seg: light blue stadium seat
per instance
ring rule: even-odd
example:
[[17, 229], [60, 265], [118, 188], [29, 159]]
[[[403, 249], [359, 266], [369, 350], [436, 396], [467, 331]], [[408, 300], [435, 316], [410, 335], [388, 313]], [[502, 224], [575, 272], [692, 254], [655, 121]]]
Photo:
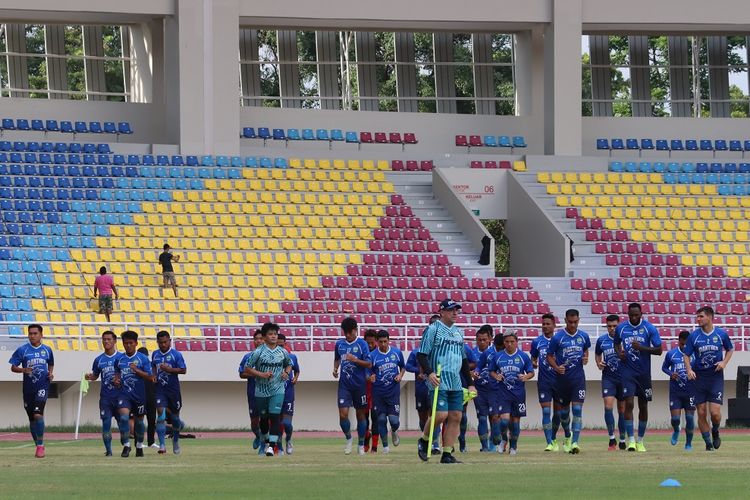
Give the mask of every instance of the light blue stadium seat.
[[226, 169], [220, 167], [218, 168], [214, 168], [212, 172], [212, 177], [215, 179], [226, 179], [227, 177], [227, 173]]
[[205, 155], [201, 157], [201, 166], [209, 167], [210, 166], [214, 166], [214, 160], [212, 156], [208, 155]]
[[666, 184], [676, 184], [677, 182], [677, 176], [673, 173], [668, 172], [663, 174], [663, 182]]
[[183, 178], [181, 179], [177, 179], [174, 181], [175, 189], [180, 190], [187, 190], [188, 188], [188, 180]]
[[257, 158], [253, 156], [249, 156], [245, 158], [245, 166], [248, 167], [253, 168], [257, 168], [258, 165]]
[[639, 171], [637, 163], [632, 161], [629, 161], [625, 163], [625, 171], [631, 173], [635, 173]]
[[667, 167], [667, 171], [671, 173], [679, 173], [682, 171], [681, 166], [679, 163], [673, 162], [669, 162]]
[[[174, 167], [170, 169], [170, 177], [183, 177], [187, 179], [195, 178], [196, 174], [195, 169], [191, 167], [189, 167], [182, 169], [176, 168]], [[174, 176], [172, 170], [176, 170], [175, 175]], [[179, 171], [182, 170], [182, 172]]]
[[220, 167], [224, 167], [229, 166], [229, 158], [226, 156], [217, 156], [216, 159], [216, 166]]
[[198, 169], [198, 177], [204, 179], [208, 179], [212, 178], [212, 173], [210, 169], [203, 167]]
[[267, 157], [261, 157], [260, 160], [260, 167], [265, 168], [272, 168], [273, 166], [273, 161], [271, 158]]
[[639, 163], [639, 171], [643, 173], [650, 173], [654, 171], [651, 163], [649, 162], [644, 161]]
[[682, 171], [686, 173], [695, 173], [697, 170], [695, 164], [692, 162], [684, 162], [682, 165]]
[[228, 171], [228, 178], [231, 179], [240, 179], [242, 178], [242, 174], [240, 169], [236, 168], [230, 168]]
[[240, 168], [244, 167], [242, 158], [238, 156], [232, 156], [231, 159], [231, 163], [230, 161], [231, 166], [236, 168]]
[[497, 137], [493, 135], [487, 135], [483, 137], [484, 146], [489, 147], [498, 147]]
[[176, 189], [175, 188], [174, 179], [165, 178], [161, 180], [161, 189], [170, 190]]
[[274, 159], [274, 167], [277, 168], [287, 168], [287, 163], [286, 158], [280, 157], [278, 157]]
[[610, 162], [609, 169], [610, 171], [615, 172], [624, 172], [624, 168], [622, 162], [618, 161], [613, 161], [615, 162]]

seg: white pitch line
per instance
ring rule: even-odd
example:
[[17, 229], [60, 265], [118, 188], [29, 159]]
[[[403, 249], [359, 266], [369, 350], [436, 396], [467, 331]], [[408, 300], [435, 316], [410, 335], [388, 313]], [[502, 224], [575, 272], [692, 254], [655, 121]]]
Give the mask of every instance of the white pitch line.
[[[36, 445], [32, 443], [28, 443], [20, 445], [7, 447], [2, 448], [5, 449], [11, 450], [14, 449], [21, 449], [31, 447]], [[74, 443], [78, 441], [72, 440], [70, 441], [53, 441], [45, 443], [45, 446], [64, 444]]]

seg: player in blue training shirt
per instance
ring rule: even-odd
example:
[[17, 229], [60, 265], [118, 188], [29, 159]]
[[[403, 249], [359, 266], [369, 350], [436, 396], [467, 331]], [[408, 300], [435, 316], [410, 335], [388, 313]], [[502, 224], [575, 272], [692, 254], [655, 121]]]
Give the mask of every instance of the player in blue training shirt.
[[[538, 370], [538, 400], [542, 410], [542, 426], [546, 442], [545, 451], [559, 451], [559, 445], [556, 439], [556, 434], [560, 424], [559, 409], [555, 400], [555, 387], [557, 380], [557, 374], [547, 362], [547, 355], [549, 343], [555, 333], [556, 323], [555, 316], [549, 312], [542, 316], [541, 330], [542, 334], [533, 340], [530, 352], [533, 367]], [[564, 429], [566, 439], [570, 437], [569, 419], [565, 424]], [[553, 403], [555, 407], [555, 411], [553, 416]]]
[[405, 365], [402, 352], [396, 347], [389, 345], [389, 335], [388, 331], [380, 330], [377, 335], [378, 348], [369, 353], [369, 360], [372, 365], [367, 371], [369, 380], [372, 384], [373, 408], [377, 415], [379, 433], [383, 447], [383, 453], [389, 453], [387, 426], [390, 424], [391, 430], [391, 441], [394, 446], [398, 446], [400, 442], [398, 431], [400, 424], [400, 382], [405, 372]]
[[[461, 305], [450, 299], [445, 299], [440, 304], [440, 318], [426, 329], [421, 342], [417, 359], [422, 371], [428, 376], [427, 380], [431, 392], [437, 390], [437, 411], [434, 417], [436, 424], [444, 424], [442, 456], [440, 462], [449, 464], [460, 463], [452, 454], [454, 444], [459, 432], [459, 428], [463, 407], [463, 389], [461, 381], [462, 377], [469, 382], [468, 391], [475, 392], [467, 357], [462, 330], [455, 325]], [[423, 433], [418, 442], [418, 457], [424, 461], [428, 461], [428, 448], [432, 437]], [[436, 372], [439, 365], [442, 369], [439, 378]], [[426, 431], [429, 435], [429, 428], [425, 425]], [[432, 393], [427, 397], [432, 399]]]
[[484, 324], [476, 331], [476, 344], [473, 350], [476, 366], [472, 374], [477, 392], [474, 402], [478, 422], [477, 431], [480, 442], [480, 452], [494, 451], [494, 444], [490, 440], [490, 409], [497, 383], [489, 374], [489, 368], [486, 362], [489, 354], [497, 352], [491, 341], [493, 337], [492, 325]]
[[340, 427], [346, 438], [345, 454], [350, 454], [352, 447], [352, 438], [349, 417], [349, 410], [353, 405], [356, 413], [358, 442], [358, 454], [364, 455], [364, 441], [367, 430], [367, 418], [368, 404], [366, 390], [365, 370], [372, 365], [368, 360], [369, 348], [364, 339], [358, 337], [358, 326], [356, 320], [351, 317], [347, 317], [340, 323], [345, 338], [337, 340], [335, 345], [333, 374], [333, 378], [339, 378], [338, 391], [338, 403]]
[[[377, 414], [373, 408], [372, 391], [372, 384], [367, 376], [366, 379], [366, 392], [368, 404], [367, 419], [367, 431], [365, 435], [365, 443], [364, 441], [365, 452], [371, 451], [373, 453], [377, 453], [379, 438], [379, 427]], [[377, 336], [379, 332], [373, 329], [367, 329], [364, 333], [364, 338], [368, 346], [370, 354], [377, 349]], [[369, 446], [372, 441], [372, 447]]]
[[679, 439], [681, 414], [684, 409], [685, 415], [685, 433], [686, 437], [685, 450], [688, 451], [692, 450], [692, 442], [694, 431], [695, 397], [693, 391], [693, 381], [688, 380], [687, 367], [685, 363], [683, 350], [691, 333], [685, 330], [679, 333], [678, 346], [667, 352], [661, 370], [670, 377], [669, 392], [669, 400], [672, 430], [671, 445], [676, 445]]
[[284, 348], [277, 344], [279, 328], [277, 324], [267, 322], [262, 325], [261, 332], [264, 338], [264, 344], [257, 348], [248, 360], [244, 370], [246, 374], [256, 378], [255, 394], [257, 407], [260, 417], [259, 423], [265, 446], [265, 455], [270, 457], [275, 455], [275, 448], [280, 439], [280, 423], [282, 408], [286, 390], [286, 383], [292, 368], [292, 362], [288, 352]]
[[[415, 395], [416, 409], [418, 414], [420, 430], [423, 432], [430, 415], [431, 402], [428, 399], [429, 390], [426, 381], [426, 376], [422, 371], [417, 361], [418, 347], [411, 351], [405, 365], [405, 371], [415, 374]], [[432, 453], [436, 455], [440, 453], [439, 442], [439, 437], [440, 433], [438, 428], [436, 428], [432, 443], [433, 449]], [[438, 315], [434, 315], [429, 319], [429, 324], [433, 323], [441, 317]]]
[[597, 338], [595, 349], [595, 358], [597, 367], [602, 371], [602, 396], [604, 404], [604, 418], [609, 437], [608, 451], [616, 451], [618, 446], [615, 436], [614, 406], [617, 402], [618, 416], [618, 427], [620, 435], [619, 447], [624, 450], [626, 446], [625, 441], [625, 420], [624, 416], [625, 402], [621, 377], [621, 360], [614, 343], [614, 337], [616, 328], [619, 323], [619, 316], [610, 314], [606, 319], [607, 334]]
[[[646, 452], [643, 440], [646, 432], [648, 420], [648, 402], [652, 400], [653, 394], [651, 376], [651, 355], [662, 355], [661, 339], [657, 329], [647, 321], [642, 319], [641, 305], [635, 302], [628, 305], [628, 320], [619, 324], [615, 331], [615, 346], [620, 356], [623, 360], [621, 377], [625, 399], [625, 418], [626, 430], [629, 440], [627, 451]], [[638, 439], [634, 439], [634, 424], [633, 420], [634, 402], [634, 397], [638, 398], [639, 413], [638, 418]]]
[[497, 333], [493, 339], [493, 345], [484, 352], [477, 364], [477, 370], [486, 371], [490, 381], [487, 388], [489, 404], [488, 410], [490, 423], [490, 442], [488, 447], [488, 451], [501, 453], [505, 453], [509, 441], [507, 431], [503, 431], [501, 425], [501, 411], [500, 390], [499, 383], [493, 377], [489, 375], [489, 367], [493, 366], [494, 360], [498, 353], [504, 350], [504, 341], [502, 333]]
[[159, 441], [159, 454], [166, 454], [166, 448], [165, 442], [167, 411], [173, 428], [173, 454], [180, 454], [179, 437], [179, 431], [184, 427], [184, 423], [180, 420], [180, 412], [182, 408], [182, 403], [180, 387], [178, 376], [186, 374], [186, 365], [181, 353], [172, 348], [170, 334], [163, 330], [157, 333], [157, 343], [158, 349], [152, 353], [152, 368], [156, 383], [156, 409], [157, 413], [156, 430]]
[[[714, 310], [708, 305], [697, 310], [697, 323], [699, 328], [691, 333], [683, 350], [689, 380], [693, 380], [693, 387], [698, 415], [698, 424], [708, 452], [719, 448], [721, 444], [719, 429], [721, 422], [721, 407], [723, 403], [724, 387], [724, 371], [734, 352], [733, 344], [726, 330], [713, 326]], [[707, 417], [710, 412], [711, 422], [710, 435]], [[690, 356], [694, 356], [692, 362]]]
[[49, 391], [49, 386], [54, 378], [54, 357], [51, 348], [42, 344], [43, 328], [40, 324], [30, 324], [28, 328], [28, 343], [22, 345], [15, 350], [9, 361], [12, 373], [23, 373], [23, 398], [24, 408], [28, 416], [31, 435], [36, 447], [35, 458], [45, 458], [44, 435], [45, 426], [44, 417], [44, 411]]
[[[95, 358], [91, 372], [85, 375], [86, 380], [94, 381], [101, 377], [101, 384], [99, 404], [100, 415], [102, 422], [102, 438], [105, 448], [105, 456], [112, 456], [112, 445], [111, 423], [113, 416], [116, 420], [119, 427], [120, 423], [118, 402], [120, 398], [120, 389], [115, 386], [115, 368], [121, 353], [116, 350], [117, 338], [114, 332], [106, 331], [101, 335], [104, 352]], [[124, 428], [120, 427], [120, 440], [123, 447], [128, 440], [129, 430], [129, 425]]]
[[[137, 352], [138, 336], [136, 332], [128, 330], [120, 334], [125, 353], [118, 357], [115, 366], [115, 386], [120, 388], [120, 396], [118, 400], [119, 418], [119, 430], [129, 429], [129, 421], [131, 412], [135, 420], [134, 427], [136, 442], [136, 457], [143, 457], [143, 442], [145, 431], [144, 417], [146, 413], [146, 399], [145, 380], [154, 381], [151, 371], [151, 363], [144, 354]], [[123, 445], [121, 457], [125, 458], [130, 455], [131, 449], [128, 430], [128, 439]]]
[[568, 309], [565, 314], [566, 328], [555, 333], [549, 344], [547, 354], [547, 361], [557, 374], [557, 381], [555, 386], [556, 400], [560, 408], [560, 416], [561, 422], [569, 418], [569, 406], [572, 414], [572, 438], [566, 438], [563, 448], [565, 452], [576, 454], [581, 451], [578, 442], [582, 426], [582, 410], [586, 394], [586, 383], [584, 366], [588, 361], [588, 350], [592, 347], [587, 333], [578, 329], [579, 313], [576, 309]]
[[[461, 419], [459, 425], [459, 433], [458, 438], [459, 446], [459, 450], [462, 454], [468, 452], [468, 449], [466, 445], [466, 434], [468, 427], [468, 420], [467, 411], [468, 403], [463, 405]], [[474, 370], [477, 364], [477, 360], [475, 356], [474, 351], [468, 344], [464, 344], [465, 354], [468, 361], [470, 370]], [[463, 389], [467, 389], [470, 385], [474, 385], [473, 380], [473, 376], [467, 379], [462, 373], [461, 378], [461, 384]]]
[[517, 338], [515, 331], [509, 330], [503, 334], [504, 350], [497, 353], [493, 358], [493, 362], [490, 368], [490, 374], [499, 384], [499, 399], [501, 432], [510, 430], [509, 455], [517, 455], [517, 444], [520, 433], [520, 418], [526, 416], [526, 401], [525, 382], [534, 377], [534, 371], [530, 357], [525, 353], [518, 349]]
[[[240, 378], [247, 380], [247, 395], [248, 407], [251, 424], [251, 430], [255, 436], [252, 445], [254, 450], [261, 447], [261, 435], [259, 423], [260, 419], [257, 410], [255, 395], [255, 378], [244, 373], [244, 369], [253, 352], [245, 354], [241, 360], [238, 371]], [[263, 345], [263, 337], [260, 329], [256, 329], [254, 333], [254, 350]], [[264, 450], [261, 448], [258, 454], [263, 454]]]
[[293, 448], [292, 438], [293, 432], [293, 420], [295, 400], [295, 387], [299, 378], [300, 372], [300, 368], [297, 356], [288, 349], [285, 336], [279, 333], [278, 338], [279, 345], [286, 349], [292, 362], [292, 370], [290, 378], [286, 381], [284, 403], [283, 401], [281, 420], [281, 432], [286, 434], [285, 441], [285, 450], [286, 454], [293, 454]]

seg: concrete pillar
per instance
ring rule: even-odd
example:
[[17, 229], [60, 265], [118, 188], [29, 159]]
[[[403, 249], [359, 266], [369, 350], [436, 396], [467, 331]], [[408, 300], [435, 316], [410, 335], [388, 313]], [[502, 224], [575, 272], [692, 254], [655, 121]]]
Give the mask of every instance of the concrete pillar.
[[[25, 56], [12, 55], [8, 57], [8, 64], [9, 86], [13, 89], [29, 89], [27, 60]], [[6, 24], [6, 47], [8, 52], [18, 53], [22, 54], [27, 52], [25, 24]], [[8, 94], [12, 97], [29, 97], [29, 92], [23, 91], [13, 90]]]
[[182, 154], [215, 154], [234, 155], [239, 154], [239, 72], [238, 51], [239, 29], [239, 9], [238, 0], [178, 0], [179, 31], [179, 49], [180, 145]]
[[[103, 59], [84, 59], [86, 86], [87, 92], [107, 92], [104, 64]], [[103, 30], [102, 26], [93, 26], [83, 25], [83, 47], [85, 56], [104, 57], [103, 36]], [[98, 94], [89, 94], [86, 100], [95, 101], [103, 101], [107, 100], [107, 96]]]
[[630, 65], [630, 74], [632, 102], [631, 107], [633, 117], [652, 117], [651, 101], [650, 70], [648, 37], [644, 36], [629, 36], [628, 38]]
[[727, 36], [708, 36], [707, 40], [709, 72], [709, 90], [711, 102], [710, 105], [711, 117], [729, 117], [731, 112], [731, 105], [727, 101], [729, 97], [728, 61], [727, 40]]
[[689, 41], [687, 37], [668, 36], [669, 77], [671, 100], [671, 117], [692, 117], [691, 97], [692, 89], [691, 72], [689, 68], [692, 62], [688, 52]]
[[[521, 32], [514, 35], [516, 99], [515, 106], [517, 116], [534, 116], [536, 120], [543, 120], [545, 96], [544, 78], [545, 72], [545, 43], [544, 30], [540, 27], [536, 27], [531, 30]], [[540, 122], [538, 130], [542, 130]]]
[[611, 75], [609, 45], [609, 37], [600, 35], [598, 36], [589, 36], [590, 60], [592, 65], [591, 72], [592, 108], [593, 116], [600, 116], [609, 117], [613, 116], [612, 92], [611, 85]]
[[[48, 90], [68, 91], [67, 74], [67, 62], [65, 58], [51, 57], [47, 59]], [[48, 54], [65, 55], [65, 26], [61, 25], [45, 25], [45, 41], [46, 51]], [[68, 96], [60, 93], [50, 92], [49, 99], [67, 99]]]
[[546, 103], [545, 128], [545, 150], [547, 154], [580, 156], [582, 151], [581, 84], [581, 66], [580, 61], [582, 26], [582, 0], [553, 0], [553, 22], [545, 31], [545, 93], [550, 102]]
[[153, 70], [151, 54], [153, 51], [154, 46], [151, 29], [147, 24], [142, 23], [129, 26], [130, 38], [130, 70], [129, 74], [131, 95], [130, 102], [136, 102], [140, 103], [153, 102]]

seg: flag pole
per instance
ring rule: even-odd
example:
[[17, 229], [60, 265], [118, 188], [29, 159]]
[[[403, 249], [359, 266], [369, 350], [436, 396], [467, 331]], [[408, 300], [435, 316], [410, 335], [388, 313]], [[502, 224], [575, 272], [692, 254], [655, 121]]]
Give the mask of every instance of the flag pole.
[[78, 440], [79, 434], [79, 427], [81, 414], [82, 404], [82, 400], [84, 393], [84, 389], [86, 393], [88, 389], [88, 382], [85, 378], [85, 373], [84, 373], [80, 382], [79, 394], [76, 419], [74, 436], [74, 440]]

